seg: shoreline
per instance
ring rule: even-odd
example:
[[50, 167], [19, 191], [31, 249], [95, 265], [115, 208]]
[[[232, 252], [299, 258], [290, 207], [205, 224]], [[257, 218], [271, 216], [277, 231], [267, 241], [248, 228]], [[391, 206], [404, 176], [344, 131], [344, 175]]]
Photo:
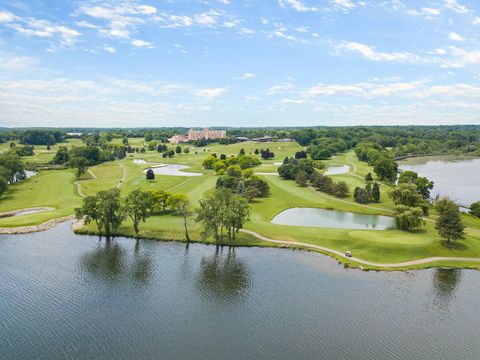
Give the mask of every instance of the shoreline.
[[[312, 251], [329, 257], [336, 260], [346, 267], [356, 268], [366, 271], [401, 271], [422, 270], [430, 268], [442, 268], [447, 267], [451, 268], [480, 270], [480, 258], [444, 257], [432, 257], [389, 264], [389, 263], [382, 264], [354, 257], [347, 257], [343, 252], [318, 245], [286, 240], [271, 239], [256, 232], [244, 229], [240, 229], [241, 232], [271, 244], [276, 244], [271, 247], [284, 248], [292, 250]], [[10, 228], [0, 227], [0, 235], [17, 235], [45, 231], [53, 228], [59, 224], [68, 221], [72, 221], [71, 229], [75, 234], [82, 235], [93, 235], [100, 236], [95, 231], [81, 230], [84, 224], [82, 220], [76, 220], [74, 215], [69, 215], [64, 217], [53, 219], [38, 225], [14, 227]], [[153, 237], [140, 237], [136, 238], [125, 234], [118, 234], [114, 237], [122, 237], [134, 240], [167, 241], [171, 241], [187, 243], [187, 240], [165, 239]], [[190, 243], [196, 243], [215, 246], [252, 247], [269, 247], [256, 244], [220, 244], [204, 242], [204, 241], [191, 240]], [[478, 263], [478, 266], [445, 266], [440, 264], [435, 265], [440, 262], [453, 262]]]

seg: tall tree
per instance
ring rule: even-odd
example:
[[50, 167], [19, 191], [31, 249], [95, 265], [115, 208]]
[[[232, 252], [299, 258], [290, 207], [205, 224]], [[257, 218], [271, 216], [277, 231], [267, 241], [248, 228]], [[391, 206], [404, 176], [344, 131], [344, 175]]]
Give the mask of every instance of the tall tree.
[[447, 239], [447, 243], [449, 243], [453, 240], [463, 239], [465, 235], [464, 230], [464, 226], [461, 218], [461, 214], [457, 205], [451, 200], [447, 198], [443, 198], [436, 202], [435, 207], [439, 214], [435, 227], [441, 237]]
[[147, 218], [151, 216], [152, 212], [153, 198], [152, 194], [149, 192], [136, 189], [128, 194], [125, 200], [125, 204], [124, 209], [127, 216], [131, 218], [136, 236], [138, 236], [139, 230], [139, 225], [140, 221], [145, 222]]
[[177, 215], [183, 217], [184, 223], [185, 234], [187, 242], [191, 241], [190, 240], [188, 228], [188, 219], [192, 214], [190, 202], [186, 196], [182, 194], [174, 194], [169, 197], [168, 202], [168, 207]]
[[380, 191], [380, 187], [378, 183], [376, 181], [373, 185], [372, 189], [371, 198], [373, 202], [378, 203], [380, 200], [380, 195], [381, 197]]
[[99, 218], [99, 222], [105, 230], [105, 235], [108, 237], [115, 233], [118, 228], [122, 223], [125, 219], [124, 209], [123, 209], [120, 198], [120, 191], [117, 187], [109, 190], [104, 191], [100, 191], [97, 195], [97, 202]]
[[400, 205], [395, 207], [394, 213], [394, 217], [396, 226], [399, 230], [412, 230], [417, 229], [424, 225], [423, 216], [423, 210], [418, 207], [411, 207]]

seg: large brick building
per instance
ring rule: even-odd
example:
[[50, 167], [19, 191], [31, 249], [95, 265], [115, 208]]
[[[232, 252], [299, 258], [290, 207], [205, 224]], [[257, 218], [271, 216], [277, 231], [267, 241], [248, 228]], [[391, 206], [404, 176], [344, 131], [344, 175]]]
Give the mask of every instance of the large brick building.
[[226, 138], [227, 135], [225, 130], [209, 130], [207, 127], [202, 130], [198, 130], [190, 129], [189, 128], [188, 135], [176, 135], [172, 136], [169, 140], [171, 144], [183, 143], [203, 139], [209, 140], [210, 139], [219, 139]]

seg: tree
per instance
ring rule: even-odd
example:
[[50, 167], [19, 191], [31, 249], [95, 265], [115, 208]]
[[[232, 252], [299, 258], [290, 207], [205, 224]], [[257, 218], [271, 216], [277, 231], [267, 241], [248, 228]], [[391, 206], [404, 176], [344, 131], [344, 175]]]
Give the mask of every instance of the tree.
[[338, 197], [343, 198], [347, 196], [349, 192], [349, 189], [347, 183], [344, 181], [340, 181], [334, 185], [334, 195]]
[[184, 153], [186, 154], [190, 153], [190, 151], [188, 147], [185, 147], [183, 150]]
[[386, 156], [382, 156], [377, 158], [374, 164], [374, 170], [377, 175], [381, 181], [387, 180], [393, 183], [397, 177], [398, 166], [396, 162], [392, 159]]
[[155, 178], [155, 174], [153, 170], [154, 169], [148, 169], [146, 173], [146, 180], [154, 180]]
[[89, 162], [88, 161], [85, 157], [81, 156], [77, 157], [75, 157], [70, 160], [69, 161], [69, 165], [77, 169], [76, 173], [76, 177], [79, 178], [81, 175], [85, 173], [88, 167]]
[[461, 218], [461, 214], [457, 205], [451, 200], [447, 198], [443, 198], [435, 203], [435, 207], [439, 214], [435, 227], [441, 237], [447, 239], [447, 244], [454, 240], [464, 239], [465, 235], [464, 230], [464, 226]]
[[480, 217], [480, 201], [474, 203], [472, 203], [470, 207], [470, 211], [469, 213], [477, 217]]
[[182, 153], [182, 149], [180, 145], [177, 145], [175, 151], [176, 154], [180, 154]]
[[259, 154], [259, 150], [257, 147], [254, 152], [255, 155], [258, 155]]
[[185, 234], [187, 242], [190, 241], [188, 229], [188, 219], [192, 214], [190, 202], [186, 196], [182, 194], [174, 194], [169, 197], [168, 202], [168, 207], [177, 215], [183, 217], [184, 223]]
[[1, 176], [0, 177], [0, 197], [2, 196], [5, 191], [6, 191], [8, 187], [8, 183], [5, 177]]
[[118, 228], [122, 223], [124, 221], [125, 217], [122, 205], [120, 199], [120, 191], [118, 188], [115, 188], [97, 193], [97, 202], [99, 217], [99, 222], [105, 230], [105, 235], [108, 237], [116, 232]]
[[434, 183], [425, 177], [418, 177], [418, 175], [415, 171], [406, 170], [401, 173], [398, 180], [398, 184], [415, 184], [417, 187], [417, 192], [421, 195], [424, 200], [428, 200], [430, 197], [430, 190], [434, 188]]
[[368, 181], [373, 181], [373, 178], [371, 172], [370, 172], [365, 176], [365, 180]]
[[355, 187], [353, 196], [355, 201], [355, 202], [359, 203], [364, 204], [368, 203], [370, 198], [370, 194], [368, 192], [365, 188], [357, 187]]
[[307, 156], [307, 153], [304, 151], [302, 150], [295, 153], [295, 159], [300, 159], [305, 158], [306, 160]]
[[245, 151], [244, 148], [241, 148], [239, 152], [240, 157], [241, 156], [244, 156], [245, 155]]
[[227, 189], [217, 189], [215, 193], [211, 194], [200, 200], [200, 206], [196, 211], [196, 221], [202, 223], [204, 227], [202, 234], [203, 239], [212, 234], [216, 242], [223, 243], [225, 230], [227, 232], [229, 241], [233, 242], [238, 231], [250, 217], [250, 209], [245, 199], [233, 193]]
[[403, 205], [411, 207], [420, 207], [424, 210], [424, 215], [428, 215], [428, 204], [422, 197], [418, 192], [418, 189], [416, 185], [411, 183], [403, 183], [405, 184], [400, 184], [390, 191], [389, 195], [395, 205]]
[[305, 171], [301, 170], [297, 173], [297, 174], [295, 178], [296, 183], [301, 186], [306, 188], [308, 180], [309, 176], [308, 175]]
[[398, 179], [398, 183], [401, 184], [405, 183], [409, 183], [411, 184], [415, 182], [415, 181], [418, 177], [418, 173], [415, 172], [410, 170], [405, 170], [404, 172], [403, 170]]
[[378, 183], [376, 181], [373, 185], [371, 195], [371, 200], [376, 203], [378, 203], [380, 200], [380, 187]]
[[139, 230], [139, 225], [140, 221], [145, 222], [147, 218], [151, 216], [152, 212], [153, 198], [152, 194], [149, 192], [136, 189], [128, 194], [125, 200], [124, 210], [126, 215], [131, 218], [136, 237], [138, 236]]
[[170, 193], [163, 191], [153, 191], [155, 190], [151, 191], [150, 192], [152, 196], [152, 211], [155, 213], [161, 213], [161, 212], [165, 213], [167, 209], [168, 204], [168, 200], [171, 195]]
[[395, 207], [394, 212], [394, 216], [396, 227], [400, 230], [412, 230], [420, 228], [424, 225], [423, 214], [423, 210], [418, 207], [411, 207], [400, 205]]
[[123, 137], [122, 142], [124, 145], [128, 145], [129, 144], [128, 139], [127, 137]]
[[102, 227], [100, 223], [100, 218], [98, 206], [98, 200], [97, 196], [87, 196], [83, 198], [83, 202], [81, 207], [75, 209], [76, 218], [79, 220], [83, 218], [85, 224], [89, 224], [90, 222], [94, 221], [100, 234], [102, 231]]

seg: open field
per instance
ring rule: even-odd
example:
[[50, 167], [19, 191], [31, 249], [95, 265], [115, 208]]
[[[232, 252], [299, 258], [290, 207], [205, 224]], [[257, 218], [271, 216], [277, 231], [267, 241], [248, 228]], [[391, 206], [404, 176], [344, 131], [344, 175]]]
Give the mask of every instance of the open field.
[[[411, 232], [392, 230], [377, 231], [306, 227], [272, 224], [271, 219], [283, 210], [293, 207], [325, 208], [367, 214], [390, 215], [394, 205], [388, 197], [389, 186], [381, 184], [381, 203], [362, 205], [354, 202], [352, 195], [354, 186], [365, 186], [364, 176], [373, 170], [365, 163], [359, 162], [353, 152], [340, 154], [325, 162], [326, 165], [349, 165], [350, 173], [331, 176], [337, 181], [345, 181], [350, 187], [350, 195], [342, 200], [307, 187], [300, 187], [293, 181], [284, 180], [278, 176], [260, 175], [270, 184], [271, 194], [267, 198], [259, 199], [252, 203], [252, 220], [244, 227], [268, 238], [316, 245], [342, 252], [349, 250], [358, 258], [375, 263], [396, 263], [432, 257], [451, 257], [480, 258], [480, 219], [464, 214], [464, 222], [468, 226], [466, 239], [447, 247], [435, 231], [433, 219], [437, 216], [433, 211], [423, 230]], [[84, 195], [89, 195], [118, 185], [124, 194], [136, 188], [168, 191], [187, 195], [193, 204], [197, 204], [199, 199], [214, 188], [216, 180], [215, 174], [202, 168], [202, 161], [211, 154], [237, 155], [242, 147], [247, 154], [254, 153], [255, 149], [268, 148], [276, 154], [274, 159], [263, 162], [253, 170], [258, 173], [276, 172], [279, 163], [286, 156], [291, 156], [302, 147], [295, 143], [277, 143], [261, 144], [249, 142], [225, 146], [212, 144], [202, 149], [184, 144], [182, 148], [189, 147], [190, 153], [164, 159], [157, 151], [130, 154], [124, 159], [93, 166], [81, 179], [75, 179], [73, 170], [42, 171], [36, 176], [12, 186], [0, 201], [0, 212], [36, 206], [52, 206], [56, 211], [0, 219], [0, 226], [7, 227], [38, 224], [48, 220], [74, 213], [73, 209], [81, 203], [81, 196], [77, 189], [78, 185]], [[184, 241], [182, 219], [172, 215], [163, 215], [150, 218], [140, 225], [140, 236], [145, 238]], [[147, 182], [143, 171], [149, 164], [134, 164], [132, 159], [143, 159], [148, 162], [182, 164], [190, 167], [184, 171], [201, 172], [202, 176], [192, 177], [157, 175], [154, 181]], [[241, 234], [236, 244], [250, 246], [280, 246], [257, 239], [251, 235]], [[435, 266], [480, 267], [480, 262], [439, 261]], [[201, 228], [191, 219], [191, 238], [201, 242]], [[131, 226], [128, 221], [119, 229], [122, 235], [134, 235]], [[48, 161], [54, 154], [35, 155], [38, 162]], [[132, 146], [143, 144], [144, 139], [128, 139]], [[96, 229], [91, 224], [80, 231], [92, 233]], [[416, 268], [434, 266], [430, 263], [407, 267]], [[341, 261], [354, 265], [353, 261], [341, 258]]]

